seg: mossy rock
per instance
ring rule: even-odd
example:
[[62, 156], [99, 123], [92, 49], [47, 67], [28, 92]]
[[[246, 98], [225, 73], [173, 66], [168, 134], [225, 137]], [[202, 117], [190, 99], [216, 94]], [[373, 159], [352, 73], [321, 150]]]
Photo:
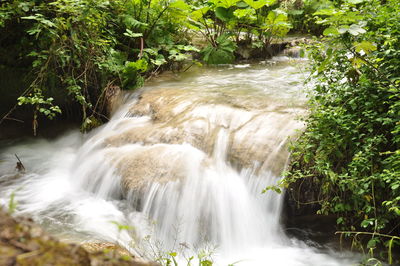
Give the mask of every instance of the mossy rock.
[[[118, 252], [101, 252], [89, 253], [82, 245], [64, 243], [49, 235], [29, 218], [18, 217], [18, 218], [11, 217], [7, 212], [0, 210], [0, 265], [4, 266], [19, 265], [23, 266], [40, 265], [62, 266], [77, 265], [107, 266], [118, 265], [150, 266], [155, 264], [140, 261], [126, 252], [122, 255]], [[117, 250], [117, 245], [114, 245]]]

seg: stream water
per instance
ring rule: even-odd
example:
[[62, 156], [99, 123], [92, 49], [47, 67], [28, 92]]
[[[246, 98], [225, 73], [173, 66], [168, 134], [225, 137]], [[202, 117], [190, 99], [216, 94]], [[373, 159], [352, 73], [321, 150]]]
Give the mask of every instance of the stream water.
[[[179, 261], [184, 262], [191, 256], [212, 259], [216, 265], [353, 265], [354, 255], [335, 252], [326, 248], [311, 247], [300, 240], [286, 236], [279, 221], [283, 196], [273, 192], [261, 193], [263, 188], [276, 183], [288, 160], [287, 143], [304, 125], [295, 118], [305, 112], [305, 98], [302, 84], [306, 76], [304, 72], [305, 60], [276, 57], [265, 62], [242, 65], [195, 69], [179, 74], [165, 74], [151, 82], [138, 93], [127, 95], [108, 123], [84, 136], [75, 129], [54, 140], [40, 139], [3, 143], [0, 158], [0, 205], [6, 205], [14, 192], [18, 213], [30, 215], [50, 232], [65, 240], [87, 242], [117, 242], [139, 256], [155, 259], [175, 251]], [[14, 154], [18, 154], [27, 169], [25, 174], [16, 174]]]

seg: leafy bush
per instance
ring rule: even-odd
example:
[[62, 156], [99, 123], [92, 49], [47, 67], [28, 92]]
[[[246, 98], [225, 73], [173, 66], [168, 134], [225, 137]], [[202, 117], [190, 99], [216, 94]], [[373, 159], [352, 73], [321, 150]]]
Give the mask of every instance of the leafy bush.
[[206, 38], [208, 45], [203, 51], [203, 60], [209, 64], [224, 63], [231, 63], [235, 57], [233, 56], [238, 44], [244, 43], [261, 47], [269, 46], [273, 38], [285, 36], [291, 27], [287, 15], [284, 11], [277, 8], [279, 5], [276, 0], [260, 0], [256, 1], [250, 0], [230, 0], [226, 1], [218, 0], [211, 0], [207, 1], [200, 1], [192, 7], [193, 10], [190, 15], [191, 28], [200, 32]]
[[236, 49], [236, 45], [233, 41], [229, 39], [228, 35], [222, 35], [215, 40], [216, 44], [216, 47], [210, 45], [206, 47], [202, 50], [203, 58], [204, 61], [210, 64], [228, 64], [233, 62], [235, 58], [234, 54], [233, 54]]
[[3, 1], [0, 10], [0, 33], [2, 37], [1, 54], [7, 54], [0, 63], [7, 66], [27, 67], [31, 70], [28, 75], [32, 83], [18, 99], [18, 105], [29, 105], [33, 107], [33, 117], [34, 133], [36, 133], [39, 113], [51, 119], [63, 109], [76, 109], [75, 105], [79, 104], [83, 123], [90, 117], [103, 118], [100, 101], [105, 101], [105, 89], [111, 85], [118, 85], [125, 89], [137, 88], [143, 84], [143, 76], [189, 58], [188, 52], [195, 50], [190, 44], [184, 30], [186, 23], [185, 11], [180, 4], [184, 1], [169, 1], [155, 0], [151, 1], [61, 0], [49, 1], [45, 0], [33, 1]]
[[306, 33], [310, 33], [314, 35], [319, 35], [323, 32], [323, 27], [315, 22], [314, 13], [320, 10], [333, 8], [341, 3], [341, 1], [321, 0], [289, 0], [285, 1], [283, 7], [288, 12], [289, 18], [293, 26], [292, 30], [296, 32]]
[[[400, 44], [398, 40], [400, 32], [400, 2], [396, 0], [379, 1], [347, 0], [338, 8], [321, 9], [314, 14], [318, 22], [325, 27], [324, 34], [326, 39], [310, 48], [314, 88], [310, 95], [310, 114], [305, 120], [307, 128], [298, 141], [293, 144], [291, 169], [283, 183], [287, 185], [299, 180], [313, 178], [320, 188], [320, 208], [319, 213], [326, 214], [332, 213], [337, 215], [338, 226], [342, 229], [351, 230], [367, 230], [367, 232], [396, 234], [399, 230], [398, 223], [400, 215], [400, 78]], [[367, 247], [374, 249], [380, 240], [379, 235], [373, 235]], [[400, 244], [397, 239], [390, 244]]]

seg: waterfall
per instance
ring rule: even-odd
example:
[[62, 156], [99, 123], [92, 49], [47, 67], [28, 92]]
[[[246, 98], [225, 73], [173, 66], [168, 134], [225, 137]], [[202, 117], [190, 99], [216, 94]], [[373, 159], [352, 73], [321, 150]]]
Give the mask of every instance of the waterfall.
[[[273, 192], [262, 194], [262, 189], [277, 182], [288, 158], [287, 143], [304, 125], [295, 118], [304, 112], [305, 97], [301, 91], [304, 75], [297, 66], [302, 64], [301, 59], [296, 59], [296, 65], [284, 56], [262, 64], [198, 70], [178, 77], [165, 75], [147, 86], [139, 93], [127, 96], [124, 103], [116, 112], [108, 123], [85, 136], [73, 131], [54, 141], [43, 140], [22, 142], [2, 150], [0, 169], [0, 204], [6, 204], [10, 194], [15, 193], [18, 204], [18, 213], [31, 215], [51, 232], [67, 240], [80, 241], [115, 241], [139, 256], [154, 259], [161, 254], [176, 253], [179, 261], [184, 262], [191, 256], [203, 255], [213, 260], [215, 265], [227, 265], [237, 262], [237, 265], [339, 265], [350, 264], [352, 260], [327, 249], [318, 250], [285, 235], [280, 223], [283, 196]], [[16, 178], [12, 157], [17, 152], [24, 162], [27, 173]], [[120, 230], [116, 224], [130, 226], [131, 230]]]

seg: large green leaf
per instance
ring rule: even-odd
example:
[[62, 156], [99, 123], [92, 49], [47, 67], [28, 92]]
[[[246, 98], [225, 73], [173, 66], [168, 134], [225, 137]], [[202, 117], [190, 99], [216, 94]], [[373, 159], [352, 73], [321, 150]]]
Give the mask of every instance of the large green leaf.
[[357, 52], [361, 52], [362, 51], [366, 54], [368, 54], [373, 51], [377, 50], [377, 48], [376, 44], [373, 43], [368, 41], [363, 41], [358, 43], [359, 42], [354, 43], [355, 48]]
[[127, 28], [125, 33], [122, 33], [126, 36], [133, 38], [141, 37], [144, 35], [141, 33], [135, 33], [128, 29]]
[[208, 64], [228, 64], [233, 62], [235, 58], [232, 52], [216, 47], [209, 46], [202, 50], [203, 56], [203, 60]]
[[217, 7], [229, 8], [234, 6], [239, 2], [241, 1], [239, 0], [211, 0], [210, 2], [214, 4]]
[[224, 34], [224, 35], [219, 36], [216, 40], [218, 44], [218, 48], [219, 47], [223, 49], [232, 53], [237, 49], [236, 43], [235, 43], [230, 39], [228, 34]]
[[255, 15], [255, 10], [253, 9], [247, 8], [245, 9], [238, 9], [233, 12], [233, 13], [236, 17], [240, 19], [241, 18], [251, 17]]
[[231, 40], [230, 40], [228, 35], [226, 34], [225, 34], [217, 38], [217, 47], [209, 46], [208, 46], [202, 50], [203, 58], [204, 61], [208, 64], [228, 64], [233, 62], [235, 58], [234, 53], [236, 49], [236, 44]]
[[328, 9], [321, 9], [315, 12], [313, 15], [318, 15], [331, 16], [337, 13], [337, 12], [334, 8], [330, 8]]
[[232, 19], [234, 18], [233, 11], [230, 9], [229, 9], [222, 7], [218, 7], [215, 9], [215, 13], [216, 17], [225, 22], [227, 22]]
[[248, 4], [250, 6], [255, 9], [259, 9], [265, 6], [270, 6], [276, 3], [276, 0], [244, 0], [244, 2]]
[[359, 35], [360, 34], [366, 33], [366, 30], [361, 27], [360, 26], [356, 24], [352, 24], [352, 26], [351, 24], [348, 30], [349, 33], [355, 36]]
[[210, 7], [207, 6], [203, 6], [199, 8], [192, 12], [190, 15], [193, 20], [198, 21], [210, 10]]
[[191, 7], [183, 0], [178, 0], [176, 1], [175, 1], [170, 4], [170, 8], [175, 8], [186, 11], [190, 10]]
[[327, 28], [323, 31], [323, 35], [328, 36], [332, 36], [339, 35], [340, 33], [337, 28], [333, 27], [329, 27]]

